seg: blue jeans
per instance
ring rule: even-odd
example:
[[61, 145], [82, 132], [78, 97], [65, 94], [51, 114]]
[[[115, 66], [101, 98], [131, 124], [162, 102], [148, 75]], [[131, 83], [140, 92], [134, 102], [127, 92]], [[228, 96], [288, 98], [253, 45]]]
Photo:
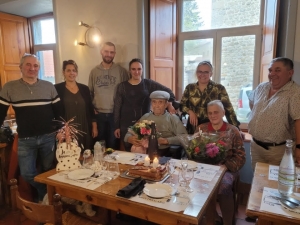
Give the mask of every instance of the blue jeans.
[[[47, 192], [46, 185], [41, 183], [35, 182], [34, 177], [40, 173], [42, 173], [52, 169], [55, 152], [55, 134], [43, 134], [45, 135], [31, 137], [21, 138], [18, 139], [18, 158], [21, 176], [35, 188], [37, 188], [39, 201], [42, 201], [44, 196]], [[36, 164], [37, 163], [39, 167], [39, 172]]]
[[113, 113], [100, 113], [96, 114], [97, 121], [98, 135], [96, 139], [98, 139], [95, 141], [105, 140], [106, 144], [106, 147], [109, 148], [118, 149], [119, 147], [117, 143], [118, 142], [114, 134], [115, 129], [114, 122], [114, 117]]

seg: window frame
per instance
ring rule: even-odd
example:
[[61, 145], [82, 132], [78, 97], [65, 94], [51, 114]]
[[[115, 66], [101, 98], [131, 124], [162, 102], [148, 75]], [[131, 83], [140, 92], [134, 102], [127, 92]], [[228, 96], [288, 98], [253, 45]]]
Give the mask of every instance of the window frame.
[[[259, 24], [257, 25], [239, 27], [225, 28], [204, 30], [183, 32], [182, 30], [183, 0], [178, 0], [178, 73], [183, 75], [178, 77], [178, 94], [182, 95], [185, 87], [183, 83], [184, 81], [184, 40], [193, 40], [210, 38], [213, 39], [213, 57], [212, 55], [214, 70], [212, 80], [218, 83], [221, 83], [221, 76], [220, 78], [221, 70], [221, 61], [222, 39], [224, 37], [236, 36], [253, 35], [255, 36], [254, 64], [253, 67], [253, 89], [259, 84], [260, 80], [261, 53], [263, 33], [263, 29], [264, 11], [265, 0], [261, 0], [260, 13], [260, 17]], [[247, 129], [248, 123], [241, 123], [240, 128], [243, 129]]]
[[[52, 50], [53, 52], [54, 73], [54, 81], [56, 84], [57, 78], [56, 74], [57, 68], [57, 64], [55, 58], [55, 57], [57, 54], [57, 35], [55, 33], [55, 41], [56, 43], [46, 44], [34, 44], [33, 24], [34, 21], [36, 21], [48, 19], [53, 19], [54, 21], [54, 26], [55, 26], [56, 26], [55, 20], [53, 14], [54, 13], [46, 13], [48, 14], [44, 14], [36, 16], [29, 18], [30, 30], [31, 39], [32, 51], [33, 54], [37, 54], [37, 52], [42, 51]], [[56, 33], [56, 28], [54, 27], [55, 30]]]

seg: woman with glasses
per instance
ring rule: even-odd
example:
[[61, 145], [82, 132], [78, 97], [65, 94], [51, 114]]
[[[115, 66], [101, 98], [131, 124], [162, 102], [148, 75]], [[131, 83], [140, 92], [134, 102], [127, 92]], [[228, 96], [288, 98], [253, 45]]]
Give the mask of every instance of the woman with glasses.
[[93, 141], [92, 137], [96, 137], [98, 134], [97, 126], [94, 109], [91, 98], [89, 89], [86, 85], [76, 82], [76, 78], [78, 75], [78, 66], [74, 60], [67, 60], [63, 61], [63, 65], [62, 69], [65, 82], [54, 85], [62, 102], [64, 107], [64, 117], [63, 119], [67, 121], [74, 118], [73, 123], [77, 124], [77, 129], [85, 133], [86, 134], [81, 135], [77, 135], [78, 139], [77, 138], [78, 144], [82, 149], [92, 149], [93, 145]]
[[212, 64], [208, 61], [203, 61], [198, 64], [196, 71], [196, 76], [198, 81], [196, 83], [188, 84], [186, 87], [181, 100], [182, 112], [187, 113], [189, 117], [187, 124], [187, 130], [189, 134], [193, 134], [197, 126], [201, 124], [209, 121], [206, 110], [207, 110], [207, 105], [210, 101], [215, 100], [221, 100], [224, 106], [225, 110], [225, 115], [227, 119], [228, 123], [238, 127], [240, 124], [236, 117], [236, 115], [233, 108], [226, 90], [224, 86], [220, 84], [215, 83], [210, 79], [213, 73], [213, 69]]

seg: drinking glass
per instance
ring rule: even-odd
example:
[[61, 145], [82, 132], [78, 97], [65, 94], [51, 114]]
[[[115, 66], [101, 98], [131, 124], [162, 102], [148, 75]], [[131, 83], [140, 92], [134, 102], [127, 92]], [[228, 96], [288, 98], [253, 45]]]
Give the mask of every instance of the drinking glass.
[[108, 162], [107, 162], [104, 160], [102, 160], [101, 163], [103, 174], [107, 175], [105, 174], [107, 174]]
[[175, 171], [175, 163], [174, 161], [170, 161], [170, 159], [167, 163], [167, 171], [170, 176], [170, 178], [169, 185], [171, 186], [175, 186], [175, 183], [173, 183], [173, 174]]
[[181, 165], [182, 169], [186, 169], [188, 166], [188, 158], [186, 157], [182, 157], [181, 160]]
[[91, 154], [83, 154], [83, 159], [84, 157], [82, 165], [84, 168], [89, 168], [93, 165], [94, 161], [94, 159], [93, 154], [89, 153]]
[[179, 172], [179, 185], [182, 187], [186, 187], [186, 183], [183, 176], [184, 170], [181, 168]]
[[187, 168], [186, 170], [182, 170], [182, 174], [184, 179], [186, 183], [186, 187], [185, 191], [188, 192], [193, 192], [193, 189], [189, 186], [191, 181], [194, 177], [194, 173], [193, 169], [191, 169]]
[[110, 174], [113, 178], [115, 178], [120, 175], [118, 163], [116, 162], [106, 162], [108, 163], [108, 167], [107, 169]]
[[105, 140], [100, 140], [99, 142], [101, 146], [102, 153], [105, 153], [106, 149], [106, 144]]

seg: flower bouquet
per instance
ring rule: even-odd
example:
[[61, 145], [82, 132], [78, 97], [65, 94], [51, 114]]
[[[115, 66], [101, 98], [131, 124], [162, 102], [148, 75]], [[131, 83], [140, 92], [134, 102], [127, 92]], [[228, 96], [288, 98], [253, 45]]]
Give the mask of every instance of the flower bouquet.
[[222, 134], [218, 133], [199, 133], [192, 135], [179, 138], [185, 147], [188, 157], [198, 162], [209, 164], [217, 164], [222, 163], [226, 156], [227, 148], [226, 140], [229, 136], [226, 132]]
[[148, 147], [148, 141], [149, 143], [148, 137], [150, 136], [151, 132], [151, 123], [155, 122], [154, 121], [146, 120], [141, 120], [143, 121], [139, 121], [132, 126], [127, 130], [132, 134], [136, 136], [137, 136], [138, 140], [142, 140], [141, 141], [142, 146], [136, 146], [132, 145], [131, 150], [131, 152], [139, 153], [143, 153], [145, 154]]

